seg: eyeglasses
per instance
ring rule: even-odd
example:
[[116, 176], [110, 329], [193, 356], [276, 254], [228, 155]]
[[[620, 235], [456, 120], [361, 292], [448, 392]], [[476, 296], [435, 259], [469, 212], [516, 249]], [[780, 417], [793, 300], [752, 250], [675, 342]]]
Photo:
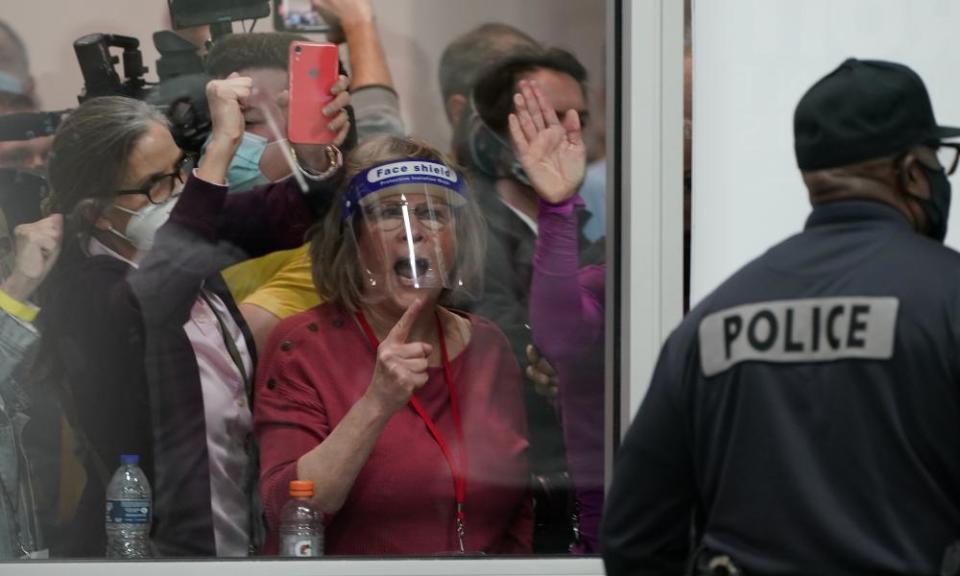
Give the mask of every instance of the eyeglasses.
[[937, 143], [935, 147], [938, 161], [940, 165], [944, 170], [947, 175], [952, 175], [956, 170], [958, 166], [958, 161], [960, 161], [960, 144], [956, 143]]
[[152, 204], [162, 204], [173, 195], [177, 182], [184, 184], [188, 176], [193, 169], [195, 162], [194, 156], [185, 155], [178, 161], [176, 170], [167, 174], [156, 175], [147, 180], [140, 188], [116, 191], [115, 195], [119, 196], [128, 195], [145, 195]]
[[411, 207], [410, 203], [402, 202], [386, 202], [373, 205], [364, 208], [364, 213], [368, 221], [372, 223], [383, 232], [393, 232], [404, 226], [404, 210], [406, 209], [409, 215], [416, 218], [425, 229], [432, 232], [438, 232], [446, 228], [453, 219], [453, 208], [446, 204], [437, 202], [420, 204]]

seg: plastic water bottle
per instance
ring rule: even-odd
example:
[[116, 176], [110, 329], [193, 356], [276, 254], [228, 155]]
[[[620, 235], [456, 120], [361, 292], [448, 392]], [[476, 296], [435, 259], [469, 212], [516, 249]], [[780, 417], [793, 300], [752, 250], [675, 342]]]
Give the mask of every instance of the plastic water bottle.
[[107, 488], [106, 499], [105, 521], [107, 540], [106, 557], [125, 559], [147, 558], [151, 556], [149, 538], [152, 516], [152, 492], [145, 474], [138, 466], [139, 456], [124, 453], [121, 457], [121, 465], [114, 474]]
[[289, 489], [290, 499], [284, 506], [282, 510], [279, 530], [280, 544], [280, 555], [291, 557], [315, 557], [323, 555], [324, 539], [322, 515], [311, 503], [314, 492], [314, 483], [310, 481], [291, 481]]

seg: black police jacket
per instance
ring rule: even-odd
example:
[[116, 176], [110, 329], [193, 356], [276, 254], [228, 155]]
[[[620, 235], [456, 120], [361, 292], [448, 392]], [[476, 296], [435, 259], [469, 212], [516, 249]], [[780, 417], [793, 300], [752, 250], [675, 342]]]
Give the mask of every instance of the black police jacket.
[[603, 548], [608, 575], [681, 573], [694, 545], [727, 555], [747, 574], [936, 574], [945, 548], [960, 537], [960, 254], [914, 232], [902, 214], [880, 203], [847, 201], [816, 206], [803, 232], [786, 240], [736, 273], [690, 313], [664, 345], [648, 392], [620, 450], [603, 526]]

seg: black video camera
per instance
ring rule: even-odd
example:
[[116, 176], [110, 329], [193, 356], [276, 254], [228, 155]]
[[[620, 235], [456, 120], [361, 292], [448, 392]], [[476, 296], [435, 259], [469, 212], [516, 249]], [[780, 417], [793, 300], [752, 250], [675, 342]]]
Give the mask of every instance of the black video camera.
[[[199, 153], [211, 128], [211, 123], [204, 89], [210, 78], [206, 75], [202, 58], [198, 54], [198, 47], [170, 31], [159, 31], [153, 34], [154, 44], [161, 56], [156, 65], [160, 82], [156, 84], [147, 83], [143, 77], [148, 71], [143, 62], [138, 40], [134, 37], [106, 34], [91, 34], [76, 40], [74, 47], [85, 83], [84, 89], [78, 99], [81, 103], [89, 98], [108, 95], [124, 96], [143, 100], [163, 110], [171, 122], [171, 130], [178, 145], [188, 152]], [[269, 0], [168, 0], [171, 19], [176, 29], [210, 25], [213, 42], [232, 31], [232, 21], [262, 18], [270, 14]], [[123, 81], [116, 70], [122, 59]], [[119, 57], [111, 53], [111, 49], [121, 49], [123, 54]]]
[[[84, 36], [73, 44], [84, 80], [84, 89], [78, 97], [80, 104], [91, 98], [106, 96], [122, 96], [143, 100], [163, 110], [171, 123], [171, 130], [178, 145], [189, 152], [199, 152], [210, 130], [210, 121], [205, 94], [205, 86], [210, 79], [205, 73], [202, 60], [197, 53], [197, 47], [168, 30], [154, 33], [154, 42], [162, 57], [156, 62], [160, 81], [157, 85], [149, 83], [143, 78], [149, 69], [144, 66], [138, 40], [133, 37], [100, 33]], [[122, 49], [123, 80], [117, 70], [122, 58], [111, 53], [111, 49]]]
[[[145, 101], [163, 110], [171, 123], [171, 131], [177, 144], [186, 151], [196, 153], [200, 151], [210, 129], [210, 120], [205, 94], [205, 86], [210, 79], [206, 74], [196, 46], [169, 31], [161, 31], [154, 34], [154, 42], [162, 57], [157, 62], [160, 83], [149, 83], [143, 78], [149, 69], [144, 66], [138, 40], [134, 37], [100, 33], [85, 35], [73, 43], [84, 81], [84, 87], [78, 98], [80, 104], [91, 98], [107, 96], [122, 96]], [[121, 56], [114, 55], [110, 49], [122, 49]], [[122, 62], [123, 80], [116, 67]]]
[[[170, 30], [154, 32], [153, 41], [160, 55], [156, 65], [159, 83], [150, 83], [145, 80], [148, 69], [144, 64], [139, 39], [130, 36], [97, 33], [84, 36], [74, 42], [74, 48], [84, 81], [84, 87], [78, 98], [80, 104], [91, 98], [106, 96], [122, 96], [142, 100], [162, 110], [170, 121], [173, 138], [184, 151], [199, 154], [210, 132], [211, 122], [205, 91], [209, 79], [197, 47]], [[232, 31], [232, 21], [264, 18], [270, 14], [269, 0], [167, 0], [172, 20], [176, 29], [210, 25], [213, 42]], [[0, 169], [0, 210], [6, 213], [9, 225], [39, 218], [39, 200], [47, 194], [47, 182], [41, 175], [15, 168]], [[29, 140], [54, 134], [62, 120], [71, 110], [52, 112], [31, 112], [0, 115], [0, 142]], [[122, 78], [117, 68], [122, 63]]]
[[[124, 96], [137, 99], [144, 99], [147, 84], [143, 77], [149, 69], [144, 67], [142, 53], [139, 48], [139, 40], [129, 36], [96, 33], [83, 36], [74, 42], [74, 48], [84, 81], [84, 89], [78, 99], [81, 103], [88, 99], [103, 96]], [[121, 81], [116, 69], [120, 59], [110, 53], [110, 48], [119, 48], [123, 50], [122, 57], [124, 75], [125, 79]]]
[[[144, 65], [139, 39], [128, 36], [98, 33], [83, 36], [74, 42], [74, 48], [84, 81], [84, 87], [78, 98], [80, 103], [90, 98], [105, 96], [123, 96], [143, 100], [165, 111], [172, 124], [173, 133], [178, 145], [190, 152], [199, 152], [211, 127], [205, 94], [205, 87], [210, 78], [206, 75], [202, 58], [198, 55], [198, 47], [171, 31], [157, 31], [152, 38], [161, 57], [156, 64], [159, 84], [148, 83], [144, 77], [148, 70]], [[171, 19], [176, 29], [210, 25], [213, 41], [231, 32], [232, 21], [264, 18], [270, 14], [269, 0], [168, 0]], [[24, 140], [51, 135], [55, 132], [61, 119], [69, 110], [55, 112], [24, 113], [0, 116], [0, 141]], [[117, 65], [122, 63], [123, 80], [117, 70]], [[119, 56], [111, 52], [115, 50], [123, 50]]]

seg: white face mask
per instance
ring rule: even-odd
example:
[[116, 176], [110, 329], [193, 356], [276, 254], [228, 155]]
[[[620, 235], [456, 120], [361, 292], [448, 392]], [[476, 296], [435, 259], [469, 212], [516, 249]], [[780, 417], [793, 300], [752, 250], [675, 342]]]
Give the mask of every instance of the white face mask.
[[127, 224], [125, 233], [121, 233], [111, 225], [109, 231], [126, 240], [142, 254], [150, 250], [153, 246], [155, 237], [158, 230], [169, 218], [179, 198], [179, 194], [177, 192], [161, 204], [148, 204], [136, 212], [118, 205], [112, 205], [116, 209], [131, 215]]

